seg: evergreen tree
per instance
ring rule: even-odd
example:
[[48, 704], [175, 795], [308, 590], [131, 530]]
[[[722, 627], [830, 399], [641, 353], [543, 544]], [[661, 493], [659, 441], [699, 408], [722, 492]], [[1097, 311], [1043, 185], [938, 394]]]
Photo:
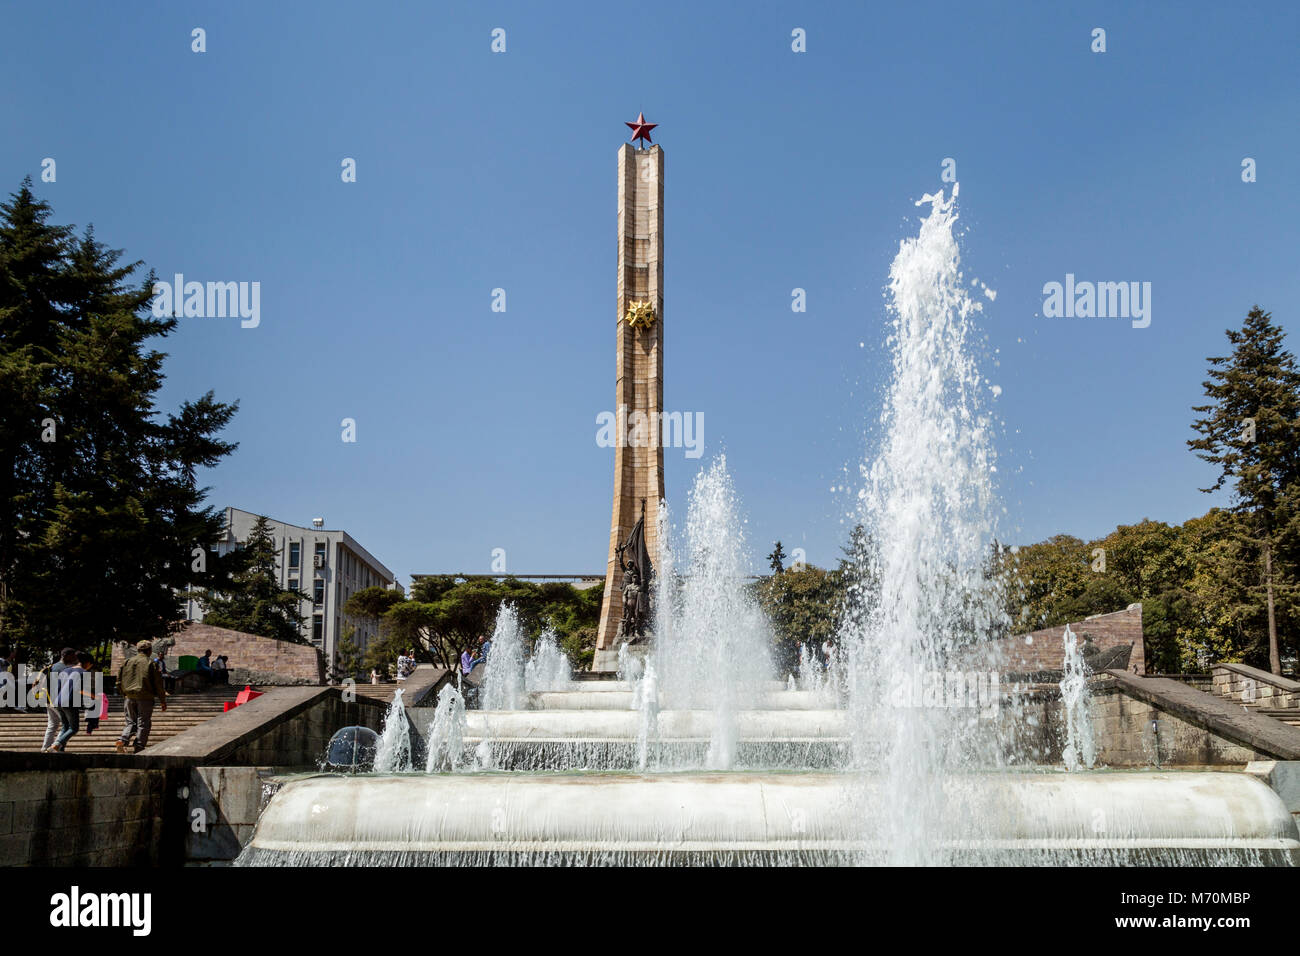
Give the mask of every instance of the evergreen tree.
[[843, 555], [834, 574], [841, 593], [839, 612], [842, 618], [860, 621], [877, 606], [879, 597], [879, 586], [876, 574], [874, 548], [872, 538], [860, 522], [851, 531], [847, 545], [840, 549]]
[[1226, 332], [1233, 351], [1230, 356], [1210, 357], [1209, 379], [1203, 383], [1208, 403], [1192, 409], [1202, 416], [1192, 424], [1201, 437], [1187, 442], [1199, 457], [1219, 468], [1218, 478], [1206, 493], [1231, 485], [1234, 512], [1243, 518], [1233, 562], [1247, 575], [1252, 564], [1259, 570], [1249, 576], [1258, 581], [1265, 603], [1269, 666], [1274, 674], [1282, 673], [1276, 618], [1279, 592], [1292, 590], [1294, 572], [1278, 553], [1291, 550], [1279, 536], [1291, 523], [1295, 491], [1300, 484], [1300, 381], [1293, 355], [1283, 347], [1284, 332], [1271, 322], [1271, 315], [1257, 306], [1251, 309], [1241, 329]]
[[355, 626], [349, 625], [345, 629], [338, 642], [335, 660], [331, 668], [331, 675], [333, 679], [340, 682], [347, 679], [358, 679], [361, 674], [363, 659], [355, 639]]
[[29, 178], [0, 208], [0, 491], [7, 506], [0, 510], [0, 639], [49, 649], [72, 642], [105, 649], [111, 641], [163, 637], [181, 618], [180, 594], [196, 576], [211, 575], [203, 548], [221, 532], [220, 517], [203, 505], [207, 490], [197, 486], [197, 468], [212, 466], [236, 447], [216, 438], [237, 407], [216, 402], [211, 393], [164, 418], [155, 408], [165, 356], [150, 344], [174, 329], [177, 320], [152, 316], [152, 274], [137, 284], [131, 280], [140, 263], [121, 263], [121, 252], [99, 244], [90, 229], [77, 238], [69, 227], [50, 225], [51, 208], [32, 194]]
[[200, 591], [198, 597], [204, 608], [204, 623], [292, 643], [308, 643], [300, 631], [306, 619], [298, 610], [307, 595], [300, 591], [282, 589], [279, 584], [276, 567], [277, 549], [266, 517], [258, 517], [245, 545], [233, 552], [234, 566], [225, 582], [217, 587]]
[[777, 539], [774, 549], [768, 556], [770, 567], [774, 574], [781, 574], [784, 570], [784, 562], [786, 555], [781, 542]]

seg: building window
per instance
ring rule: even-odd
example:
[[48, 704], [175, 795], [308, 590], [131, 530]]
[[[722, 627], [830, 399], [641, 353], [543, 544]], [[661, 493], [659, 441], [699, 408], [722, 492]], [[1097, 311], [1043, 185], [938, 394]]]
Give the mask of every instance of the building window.
[[289, 567], [292, 569], [298, 569], [301, 565], [301, 544], [298, 542], [292, 542], [289, 546]]
[[293, 591], [297, 591], [299, 588], [299, 578], [295, 577], [290, 577], [288, 580], [288, 590]]
[[322, 646], [324, 635], [324, 623], [322, 614], [314, 614], [312, 620], [312, 642], [317, 646]]
[[327, 550], [327, 542], [315, 542], [315, 556], [316, 558], [315, 565], [319, 567], [324, 567]]
[[323, 605], [324, 601], [324, 582], [321, 578], [313, 581], [313, 604], [318, 607]]

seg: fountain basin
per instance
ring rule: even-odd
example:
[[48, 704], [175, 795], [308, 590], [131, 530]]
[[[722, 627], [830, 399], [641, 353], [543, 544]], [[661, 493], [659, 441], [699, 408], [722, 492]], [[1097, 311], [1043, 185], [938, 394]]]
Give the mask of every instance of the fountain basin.
[[[877, 831], [879, 796], [874, 778], [840, 774], [719, 773], [644, 775], [620, 774], [462, 774], [415, 776], [316, 776], [290, 781], [272, 798], [239, 862], [248, 865], [485, 865], [519, 863], [570, 864], [757, 864], [889, 862], [890, 838]], [[1234, 772], [988, 774], [949, 778], [937, 795], [945, 802], [944, 832], [934, 836], [944, 862], [964, 863], [1285, 864], [1300, 864], [1300, 839], [1293, 819], [1278, 795], [1254, 777]]]

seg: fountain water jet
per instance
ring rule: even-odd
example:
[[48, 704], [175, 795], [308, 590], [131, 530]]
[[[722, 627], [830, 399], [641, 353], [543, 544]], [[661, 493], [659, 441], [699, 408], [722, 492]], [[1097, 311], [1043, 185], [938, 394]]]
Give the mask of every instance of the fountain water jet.
[[398, 688], [385, 716], [383, 730], [375, 756], [374, 769], [376, 773], [396, 773], [412, 770], [409, 723], [402, 700], [403, 688]]
[[480, 697], [481, 707], [486, 710], [517, 710], [523, 708], [525, 701], [525, 654], [524, 635], [519, 621], [517, 609], [511, 604], [503, 603], [498, 613], [484, 670], [484, 675]]
[[634, 696], [633, 705], [638, 714], [637, 743], [637, 768], [642, 771], [646, 769], [649, 757], [649, 750], [654, 738], [657, 734], [658, 720], [658, 683], [653, 660], [649, 660], [646, 666], [644, 675], [638, 685]]
[[660, 601], [656, 613], [654, 655], [662, 706], [671, 709], [710, 709], [715, 713], [707, 765], [708, 769], [728, 769], [734, 764], [737, 740], [734, 715], [759, 707], [759, 695], [774, 674], [769, 652], [771, 631], [757, 603], [745, 585], [749, 568], [737, 497], [723, 455], [698, 473], [689, 496], [686, 529], [688, 565], [679, 580], [676, 576], [669, 535], [660, 535], [660, 595], [667, 591], [671, 598]]
[[536, 642], [531, 656], [525, 668], [525, 688], [528, 693], [565, 690], [570, 680], [571, 670], [568, 659], [558, 646], [555, 631], [550, 628], [546, 628]]
[[1063, 676], [1059, 684], [1066, 742], [1063, 752], [1063, 759], [1067, 770], [1092, 769], [1096, 761], [1096, 749], [1088, 703], [1087, 672], [1076, 637], [1067, 623], [1063, 634], [1064, 652]]
[[[945, 775], [970, 766], [970, 757], [957, 755], [951, 743], [960, 740], [968, 753], [974, 737], [993, 729], [969, 724], [969, 714], [941, 706], [897, 706], [898, 690], [925, 676], [941, 673], [956, 659], [956, 652], [998, 632], [1004, 618], [997, 580], [987, 572], [994, 536], [992, 475], [995, 470], [991, 421], [981, 409], [982, 380], [971, 354], [972, 317], [981, 308], [965, 291], [955, 233], [957, 184], [951, 196], [927, 195], [916, 205], [930, 204], [917, 237], [904, 240], [890, 269], [889, 308], [892, 318], [892, 373], [880, 419], [879, 450], [873, 462], [862, 467], [863, 484], [854, 518], [865, 530], [868, 547], [861, 557], [841, 632], [855, 741], [880, 742], [884, 750], [877, 769], [892, 863], [931, 864], [944, 862], [936, 836], [952, 810], [941, 784]], [[975, 748], [995, 763], [996, 740]]]
[[456, 687], [448, 682], [439, 692], [434, 715], [427, 734], [426, 774], [447, 770], [456, 772], [464, 757], [466, 726], [466, 713], [463, 698]]

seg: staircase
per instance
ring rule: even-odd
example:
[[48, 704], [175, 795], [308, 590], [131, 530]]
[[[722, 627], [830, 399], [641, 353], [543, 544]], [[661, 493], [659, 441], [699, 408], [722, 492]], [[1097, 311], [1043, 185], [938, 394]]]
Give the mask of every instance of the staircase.
[[1242, 705], [1264, 716], [1271, 717], [1291, 726], [1300, 727], [1300, 709], [1293, 708], [1285, 709], [1256, 708], [1249, 705]]
[[[155, 705], [150, 736], [150, 747], [223, 713], [225, 702], [234, 700], [243, 686], [221, 686], [204, 691], [168, 697], [168, 710], [163, 712]], [[79, 732], [67, 743], [67, 753], [112, 753], [124, 727], [124, 700], [120, 695], [109, 695], [109, 712], [92, 735], [86, 733], [86, 720], [83, 713]], [[29, 713], [0, 712], [0, 751], [40, 751], [46, 726], [46, 712], [42, 711]]]
[[1276, 675], [1245, 665], [1220, 663], [1213, 666], [1213, 683], [1211, 691], [1214, 695], [1238, 705], [1247, 711], [1271, 718], [1291, 726], [1300, 727], [1300, 682]]

